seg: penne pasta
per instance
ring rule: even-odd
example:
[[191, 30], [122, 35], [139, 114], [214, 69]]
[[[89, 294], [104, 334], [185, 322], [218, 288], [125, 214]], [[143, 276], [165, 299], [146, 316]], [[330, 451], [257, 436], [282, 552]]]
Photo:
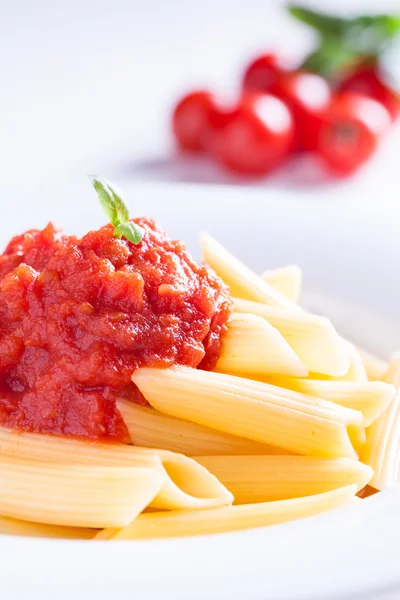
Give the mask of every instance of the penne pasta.
[[347, 346], [349, 350], [350, 366], [346, 374], [337, 377], [315, 373], [309, 373], [308, 378], [313, 379], [340, 381], [368, 382], [368, 377], [360, 352], [353, 344], [346, 342]]
[[229, 375], [195, 370], [185, 367], [175, 367], [170, 369], [141, 368], [134, 373], [132, 379], [144, 396], [155, 409], [175, 417], [192, 421], [211, 428], [289, 450], [295, 453], [330, 458], [348, 457], [357, 458], [356, 450], [365, 440], [362, 413], [332, 403], [263, 383]]
[[394, 386], [384, 382], [379, 382], [327, 381], [285, 377], [272, 377], [267, 380], [271, 383], [298, 392], [333, 402], [342, 406], [359, 411], [363, 414], [365, 427], [369, 426], [382, 415], [393, 399], [395, 392]]
[[143, 446], [153, 448], [162, 448], [170, 451], [184, 454], [188, 456], [203, 455], [244, 455], [282, 454], [287, 452], [283, 449], [267, 445], [221, 432], [191, 422], [164, 414], [150, 407], [139, 405], [131, 401], [122, 399], [118, 401], [118, 406], [135, 446]]
[[367, 430], [367, 440], [363, 451], [362, 458], [363, 462], [370, 465], [374, 470], [374, 475], [370, 483], [370, 487], [380, 490], [396, 485], [398, 482], [398, 455], [400, 439], [400, 355], [395, 355], [391, 361], [387, 371], [384, 376], [385, 381], [394, 385], [396, 389], [396, 393], [393, 400], [389, 406], [379, 419], [372, 424]]
[[276, 306], [291, 308], [298, 311], [300, 310], [296, 305], [278, 292], [261, 277], [237, 259], [220, 244], [208, 234], [202, 234], [200, 241], [204, 260], [220, 277], [229, 287], [232, 295], [235, 296]]
[[279, 331], [309, 371], [334, 376], [341, 376], [346, 374], [350, 367], [349, 348], [336, 331], [330, 321], [324, 317], [314, 315], [298, 310], [290, 310], [238, 298], [234, 298], [234, 308], [236, 312], [254, 314], [263, 318]]
[[337, 459], [324, 459], [302, 456], [210, 456], [195, 458], [220, 480], [232, 493], [235, 499], [235, 504], [251, 504], [259, 502], [273, 501], [315, 495], [353, 484], [357, 485], [357, 491], [361, 490], [371, 479], [373, 475], [372, 468], [357, 461], [345, 458]]
[[[222, 533], [270, 525], [303, 518], [346, 504], [360, 504], [362, 498], [397, 483], [400, 436], [400, 353], [389, 364], [355, 347], [338, 333], [329, 319], [308, 313], [298, 305], [302, 282], [302, 270], [294, 264], [258, 275], [209, 235], [202, 235], [201, 244], [205, 264], [196, 264], [182, 241], [171, 239], [152, 218], [131, 219], [121, 191], [104, 177], [89, 176], [109, 224], [78, 237], [56, 230], [50, 221], [44, 230], [31, 229], [10, 239], [0, 261], [0, 535], [31, 536], [65, 539], [134, 540]], [[311, 297], [309, 305], [319, 306], [322, 297]]]
[[150, 507], [167, 510], [179, 509], [190, 510], [202, 509], [230, 505], [233, 501], [233, 496], [216, 478], [197, 462], [181, 454], [174, 453], [161, 449], [156, 450], [141, 448], [135, 448], [136, 452], [151, 456], [156, 452], [162, 463], [163, 469], [168, 476], [159, 493], [149, 505]]
[[368, 376], [360, 353], [358, 349], [352, 343], [346, 342], [349, 350], [350, 362], [350, 366], [348, 372], [339, 379], [345, 381], [368, 382]]
[[358, 348], [362, 360], [369, 380], [382, 380], [386, 371], [388, 367], [388, 363], [384, 360], [363, 349]]
[[285, 267], [272, 270], [267, 270], [262, 273], [261, 277], [272, 287], [278, 292], [292, 302], [297, 303], [299, 299], [301, 290], [302, 280], [302, 271], [300, 267], [296, 265], [289, 265]]
[[162, 483], [156, 495], [148, 502], [151, 506], [160, 509], [198, 509], [225, 505], [232, 503], [232, 496], [217, 479], [197, 463], [188, 457], [163, 450], [140, 448], [121, 444], [90, 442], [32, 433], [16, 433], [0, 426], [0, 456], [13, 456], [22, 459], [48, 460], [48, 457], [57, 462], [62, 463], [101, 466], [125, 466], [140, 467], [154, 471], [162, 476]]
[[[114, 539], [112, 538], [122, 530], [119, 528], [108, 528], [101, 530], [95, 534], [94, 538], [96, 541], [99, 540], [109, 540]], [[162, 514], [159, 512], [155, 514]]]
[[146, 539], [189, 536], [197, 535], [221, 533], [266, 526], [303, 518], [335, 508], [349, 503], [357, 490], [355, 485], [350, 485], [336, 490], [308, 497], [255, 504], [234, 506], [218, 509], [194, 512], [179, 512], [144, 514], [139, 517], [128, 527], [115, 531], [111, 531], [108, 538], [104, 538], [101, 531], [98, 537], [104, 539]]
[[228, 373], [249, 375], [277, 373], [298, 376], [306, 376], [308, 371], [299, 358], [279, 332], [263, 318], [250, 314], [234, 313], [228, 323], [227, 331], [222, 340], [221, 354], [216, 365], [216, 371]]
[[160, 490], [164, 479], [163, 475], [155, 470], [141, 467], [94, 466], [65, 464], [2, 455], [0, 463], [0, 515], [8, 517], [52, 525], [92, 528], [119, 527], [129, 524], [152, 500]]
[[72, 539], [93, 539], [96, 534], [97, 529], [74, 527], [65, 527], [25, 521], [4, 517], [0, 517], [0, 535], [7, 535], [27, 537], [53, 538]]

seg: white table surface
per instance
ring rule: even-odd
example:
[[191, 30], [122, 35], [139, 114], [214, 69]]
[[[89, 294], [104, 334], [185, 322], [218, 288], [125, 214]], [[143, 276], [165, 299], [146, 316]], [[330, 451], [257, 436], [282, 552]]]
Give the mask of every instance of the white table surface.
[[[313, 38], [309, 31], [286, 17], [281, 2], [262, 0], [200, 0], [160, 0], [69, 0], [62, 1], [0, 0], [0, 109], [0, 151], [2, 206], [12, 201], [14, 196], [25, 196], [27, 202], [40, 201], [40, 191], [81, 181], [86, 173], [100, 173], [120, 181], [160, 181], [218, 183], [237, 182], [204, 160], [194, 162], [174, 157], [169, 132], [169, 109], [180, 92], [193, 86], [209, 85], [217, 91], [230, 92], [237, 88], [240, 70], [249, 58], [260, 50], [276, 48], [295, 56], [310, 47]], [[289, 166], [271, 178], [255, 184], [265, 186], [266, 191], [284, 187], [319, 196], [334, 194], [365, 205], [396, 208], [399, 201], [398, 182], [398, 159], [400, 148], [400, 135], [398, 127], [390, 135], [380, 153], [362, 173], [348, 181], [328, 184], [304, 168], [303, 162]], [[342, 8], [368, 9], [400, 6], [400, 1], [344, 1], [331, 3]]]

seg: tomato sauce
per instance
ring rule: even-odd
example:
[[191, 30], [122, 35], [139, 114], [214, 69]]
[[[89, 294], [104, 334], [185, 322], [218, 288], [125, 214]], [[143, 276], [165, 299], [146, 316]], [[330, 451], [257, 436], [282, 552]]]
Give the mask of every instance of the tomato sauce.
[[0, 260], [0, 424], [22, 430], [55, 434], [129, 441], [128, 432], [116, 406], [116, 399], [121, 396], [144, 402], [131, 383], [132, 372], [140, 366], [166, 367], [177, 364], [208, 369], [214, 365], [220, 352], [220, 340], [231, 311], [228, 291], [220, 279], [207, 267], [194, 262], [181, 242], [172, 240], [151, 220], [141, 218], [134, 221], [146, 230], [139, 245], [114, 237], [112, 225], [90, 232], [80, 239], [58, 233], [50, 223], [43, 231], [31, 230], [11, 240]]

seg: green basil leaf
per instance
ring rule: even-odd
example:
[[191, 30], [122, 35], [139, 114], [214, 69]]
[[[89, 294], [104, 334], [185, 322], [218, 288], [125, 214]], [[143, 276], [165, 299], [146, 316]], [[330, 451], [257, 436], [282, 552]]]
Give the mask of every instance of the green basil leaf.
[[121, 190], [114, 184], [105, 178], [92, 175], [88, 176], [97, 193], [99, 200], [104, 212], [114, 227], [114, 235], [119, 238], [123, 236], [134, 244], [138, 244], [142, 240], [144, 233], [144, 229], [129, 220], [129, 212], [125, 203], [125, 199]]
[[118, 222], [117, 212], [115, 204], [112, 193], [106, 181], [102, 178], [93, 175], [89, 175], [89, 178], [92, 184], [98, 195], [99, 200], [105, 214], [108, 218], [113, 225]]
[[114, 226], [129, 220], [129, 213], [122, 191], [114, 184], [105, 178], [92, 175], [89, 177], [97, 193], [104, 212]]
[[140, 243], [145, 233], [144, 229], [134, 223], [135, 222], [129, 221], [131, 222], [125, 222], [120, 224], [114, 228], [114, 235], [119, 238], [123, 236], [129, 241], [136, 245]]

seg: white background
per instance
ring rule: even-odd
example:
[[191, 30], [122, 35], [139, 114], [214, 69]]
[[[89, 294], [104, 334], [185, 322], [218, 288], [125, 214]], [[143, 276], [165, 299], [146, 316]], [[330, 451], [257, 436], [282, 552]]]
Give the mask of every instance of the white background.
[[[26, 202], [38, 201], [42, 190], [81, 181], [86, 173], [97, 172], [121, 181], [186, 181], [223, 183], [233, 181], [214, 166], [202, 161], [194, 163], [174, 158], [169, 133], [169, 116], [171, 105], [180, 92], [193, 86], [209, 85], [217, 91], [228, 92], [237, 89], [242, 67], [255, 52], [273, 47], [295, 57], [312, 45], [312, 34], [304, 27], [293, 22], [286, 16], [281, 3], [265, 0], [112, 0], [34, 0], [0, 0], [0, 141], [1, 205], [12, 202], [15, 195], [26, 197]], [[334, 184], [331, 188], [340, 198], [344, 194], [362, 204], [388, 203], [395, 209], [399, 198], [398, 183], [399, 130], [394, 130], [379, 155], [360, 175], [349, 181]], [[328, 187], [324, 184], [310, 185], [314, 177], [299, 163], [261, 183], [268, 191], [276, 186], [309, 191], [323, 197]], [[390, 2], [343, 1], [318, 3], [327, 7], [331, 4], [342, 10], [368, 10], [400, 7], [399, 0]]]

